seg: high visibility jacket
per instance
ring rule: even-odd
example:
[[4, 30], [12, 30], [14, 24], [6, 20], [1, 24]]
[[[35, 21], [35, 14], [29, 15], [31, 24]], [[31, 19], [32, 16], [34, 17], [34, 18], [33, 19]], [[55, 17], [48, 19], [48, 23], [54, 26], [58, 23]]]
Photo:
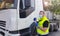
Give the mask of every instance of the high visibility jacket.
[[[50, 24], [48, 23], [49, 24], [46, 31], [40, 30], [42, 29], [37, 28], [37, 33], [41, 35], [45, 35], [49, 33], [49, 30]], [[40, 19], [37, 20], [39, 20], [38, 25], [39, 27], [43, 27], [43, 23], [46, 21], [48, 21], [49, 23], [49, 21], [46, 16], [44, 16]]]

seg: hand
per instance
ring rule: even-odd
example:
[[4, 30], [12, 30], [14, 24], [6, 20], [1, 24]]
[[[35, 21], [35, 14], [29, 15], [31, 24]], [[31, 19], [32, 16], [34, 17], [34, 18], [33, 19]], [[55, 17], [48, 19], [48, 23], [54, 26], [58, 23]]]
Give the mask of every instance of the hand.
[[32, 20], [36, 21], [38, 19], [35, 18]]

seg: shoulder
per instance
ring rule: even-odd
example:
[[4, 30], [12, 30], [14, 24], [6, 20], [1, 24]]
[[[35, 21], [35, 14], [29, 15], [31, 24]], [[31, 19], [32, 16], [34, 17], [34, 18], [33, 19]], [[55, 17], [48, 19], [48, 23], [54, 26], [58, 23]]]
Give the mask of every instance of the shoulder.
[[49, 22], [47, 20], [43, 22]]

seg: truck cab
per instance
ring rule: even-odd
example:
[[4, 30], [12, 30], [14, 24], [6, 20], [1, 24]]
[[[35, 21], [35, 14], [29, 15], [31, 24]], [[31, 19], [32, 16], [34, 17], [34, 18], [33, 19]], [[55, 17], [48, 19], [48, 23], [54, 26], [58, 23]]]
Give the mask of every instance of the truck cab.
[[[40, 10], [43, 10], [43, 7], [42, 0], [1, 0], [0, 3], [0, 7], [1, 7], [0, 10], [0, 32], [1, 36], [25, 36], [29, 33], [30, 34], [29, 32], [31, 32], [30, 29], [30, 28], [32, 29], [34, 29], [30, 26], [34, 24], [33, 21], [34, 23], [33, 18], [36, 17], [37, 17], [38, 19]], [[39, 6], [39, 4], [40, 4], [40, 5]], [[3, 6], [1, 6], [1, 5], [2, 5]]]

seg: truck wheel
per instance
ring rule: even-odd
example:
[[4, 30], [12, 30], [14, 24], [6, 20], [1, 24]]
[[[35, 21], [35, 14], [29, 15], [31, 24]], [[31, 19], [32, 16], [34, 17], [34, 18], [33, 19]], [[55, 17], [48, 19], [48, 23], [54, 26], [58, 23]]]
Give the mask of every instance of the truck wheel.
[[5, 36], [3, 32], [0, 32], [0, 36]]
[[55, 25], [54, 26], [54, 31], [58, 31], [58, 27], [59, 28], [57, 24]]
[[50, 27], [49, 32], [53, 32], [54, 28], [53, 29], [53, 25], [50, 25]]
[[59, 29], [59, 22], [57, 24]]
[[30, 26], [31, 36], [35, 36], [37, 34], [36, 27], [35, 23], [34, 23]]

